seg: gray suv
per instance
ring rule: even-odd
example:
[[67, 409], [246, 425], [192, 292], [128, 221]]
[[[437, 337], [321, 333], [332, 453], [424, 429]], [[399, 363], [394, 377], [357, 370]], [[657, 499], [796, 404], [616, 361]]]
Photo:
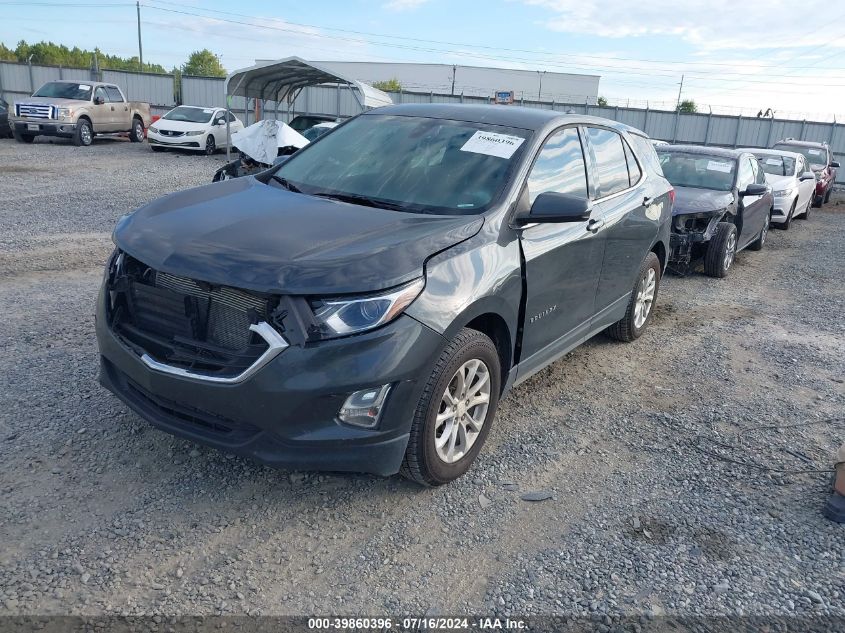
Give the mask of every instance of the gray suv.
[[97, 334], [101, 359], [101, 382], [141, 416], [169, 432], [284, 468], [402, 474], [425, 485], [441, 485], [467, 472], [491, 429], [499, 399], [510, 389], [602, 330], [622, 342], [637, 339], [648, 325], [667, 258], [673, 193], [646, 135], [605, 119], [513, 107], [426, 104], [385, 107], [352, 118], [267, 172], [168, 195], [119, 220], [113, 235], [117, 247], [108, 264], [97, 306]]

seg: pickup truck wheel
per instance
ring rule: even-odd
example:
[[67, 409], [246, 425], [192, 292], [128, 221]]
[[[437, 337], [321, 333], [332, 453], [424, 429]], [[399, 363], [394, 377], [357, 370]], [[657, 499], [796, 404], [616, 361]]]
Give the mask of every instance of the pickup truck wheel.
[[16, 141], [20, 143], [33, 143], [35, 137], [32, 135], [22, 134], [14, 131], [13, 135]]
[[213, 135], [209, 135], [206, 140], [205, 147], [205, 155], [213, 155], [216, 150], [216, 146], [215, 141]]
[[770, 215], [767, 215], [765, 223], [757, 239], [752, 243], [748, 246], [751, 250], [758, 251], [762, 250], [766, 242], [767, 237], [770, 224]]
[[144, 126], [142, 121], [138, 118], [134, 118], [132, 128], [129, 137], [131, 141], [136, 143], [144, 141]]
[[620, 320], [609, 327], [606, 331], [609, 336], [618, 341], [629, 342], [639, 338], [644, 331], [651, 317], [661, 278], [661, 264], [655, 253], [650, 252], [642, 262], [634, 287], [631, 294], [625, 316]]
[[501, 381], [501, 370], [498, 351], [490, 338], [479, 331], [463, 328], [441, 353], [427, 381], [413, 418], [408, 445], [400, 473], [405, 477], [425, 486], [437, 486], [450, 482], [464, 474], [470, 467], [480, 450], [489, 432], [497, 407]]
[[718, 222], [715, 232], [708, 244], [705, 256], [704, 271], [709, 277], [724, 278], [734, 261], [737, 245], [737, 231], [735, 225], [727, 222]]
[[77, 124], [75, 133], [73, 140], [74, 145], [79, 146], [90, 146], [93, 141], [93, 130], [90, 122], [86, 119], [80, 119]]

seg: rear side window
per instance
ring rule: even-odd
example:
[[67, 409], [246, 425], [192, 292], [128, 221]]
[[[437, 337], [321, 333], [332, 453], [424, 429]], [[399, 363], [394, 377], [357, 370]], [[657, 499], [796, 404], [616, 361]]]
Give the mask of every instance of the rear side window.
[[623, 144], [628, 168], [629, 182], [630, 186], [634, 186], [640, 179], [642, 175], [641, 170], [630, 146], [623, 139]]
[[106, 86], [105, 89], [108, 95], [110, 102], [119, 103], [123, 103], [123, 98], [118, 88], [114, 86]]
[[530, 204], [541, 193], [551, 191], [587, 197], [586, 173], [583, 152], [577, 128], [566, 128], [553, 134], [546, 142], [540, 152], [528, 178], [528, 191]]
[[606, 129], [587, 127], [587, 133], [596, 162], [597, 198], [601, 198], [623, 190], [630, 186], [627, 162], [621, 136], [616, 132]]
[[663, 173], [660, 161], [654, 145], [648, 138], [630, 132], [628, 136], [639, 159], [643, 161], [642, 166], [647, 167], [654, 173], [663, 177]]

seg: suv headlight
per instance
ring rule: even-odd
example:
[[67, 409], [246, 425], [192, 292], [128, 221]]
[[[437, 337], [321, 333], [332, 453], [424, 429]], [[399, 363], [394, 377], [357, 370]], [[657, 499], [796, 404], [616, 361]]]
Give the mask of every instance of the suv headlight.
[[324, 339], [339, 337], [362, 332], [378, 327], [391, 321], [402, 313], [419, 295], [424, 287], [424, 278], [419, 278], [407, 284], [376, 294], [352, 298], [335, 298], [312, 301], [311, 305], [319, 328], [319, 337]]
[[793, 195], [796, 189], [790, 187], [786, 189], [774, 191], [774, 197], [787, 197]]

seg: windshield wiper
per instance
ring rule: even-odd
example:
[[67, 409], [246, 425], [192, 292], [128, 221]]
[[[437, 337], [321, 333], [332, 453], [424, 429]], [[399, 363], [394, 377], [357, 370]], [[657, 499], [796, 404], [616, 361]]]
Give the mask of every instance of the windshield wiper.
[[359, 195], [354, 194], [336, 193], [321, 192], [312, 194], [317, 197], [321, 197], [364, 206], [393, 210], [405, 211], [406, 207], [400, 204]]
[[286, 189], [292, 192], [297, 193], [301, 193], [301, 190], [286, 179], [277, 175], [273, 175], [272, 179], [278, 182]]

